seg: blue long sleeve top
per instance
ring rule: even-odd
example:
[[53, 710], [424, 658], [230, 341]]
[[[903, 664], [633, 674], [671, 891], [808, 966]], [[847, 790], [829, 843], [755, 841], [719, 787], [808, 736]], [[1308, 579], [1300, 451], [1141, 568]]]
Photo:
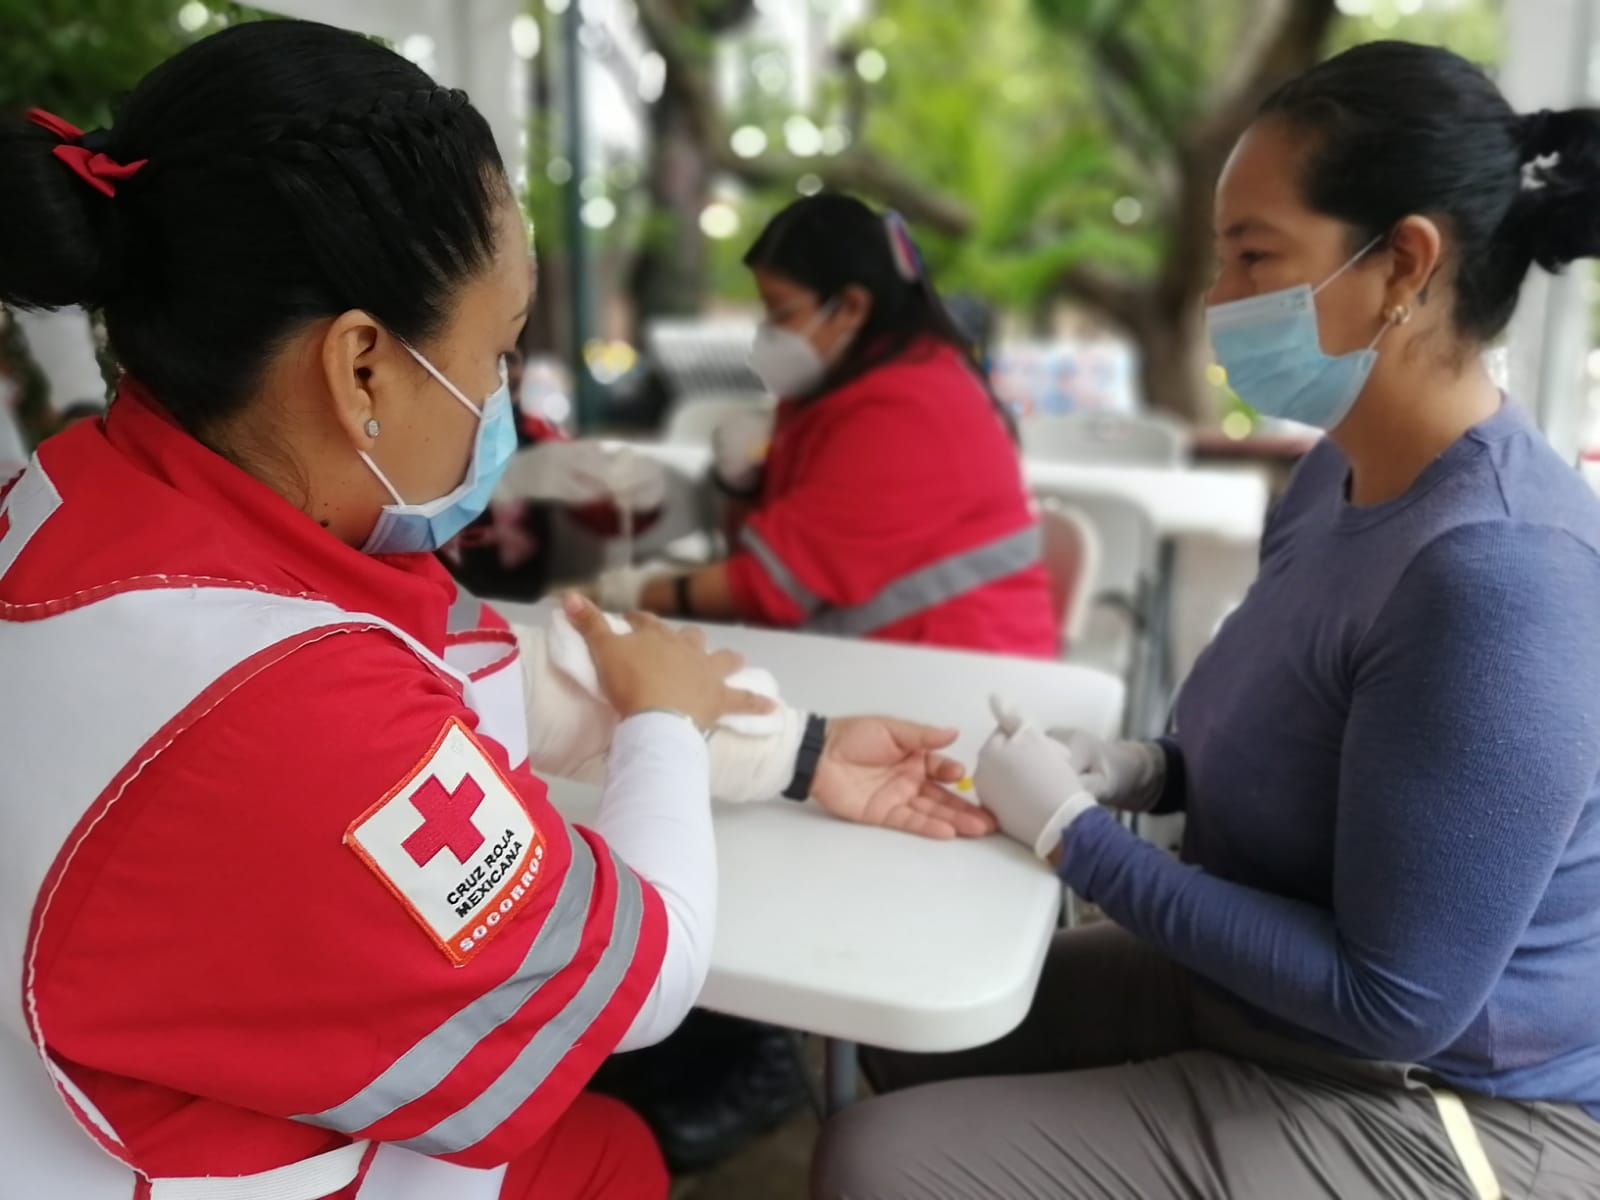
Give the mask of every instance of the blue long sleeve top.
[[1265, 533], [1259, 579], [1196, 665], [1179, 698], [1165, 804], [1189, 815], [1181, 862], [1134, 838], [1101, 809], [1085, 814], [1066, 834], [1061, 876], [1128, 929], [1286, 1028], [1354, 1056], [1420, 1063], [1458, 1087], [1510, 1098], [1578, 1103], [1600, 1118], [1600, 501], [1509, 403], [1451, 447], [1398, 499], [1364, 508], [1346, 500], [1347, 461], [1326, 441], [1303, 462]]

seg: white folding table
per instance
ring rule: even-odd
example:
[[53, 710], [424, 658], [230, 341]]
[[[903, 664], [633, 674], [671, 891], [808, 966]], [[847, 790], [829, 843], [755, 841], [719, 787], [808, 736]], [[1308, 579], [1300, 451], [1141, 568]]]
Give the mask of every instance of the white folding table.
[[[1060, 908], [1060, 884], [1033, 855], [1003, 837], [939, 842], [834, 820], [810, 804], [775, 801], [717, 808], [720, 914], [702, 1006], [720, 1012], [830, 1037], [830, 1104], [844, 1103], [854, 1091], [853, 1044], [863, 1043], [922, 1053], [983, 1045], [1016, 1027], [1028, 1009]], [[1103, 672], [1065, 664], [733, 627], [705, 626], [709, 644], [732, 649], [775, 673], [787, 702], [830, 716], [881, 713], [959, 729], [955, 755], [969, 763], [992, 727], [987, 695], [1003, 692], [1042, 722], [1079, 726], [1109, 737], [1119, 726], [1124, 695], [1123, 681]], [[555, 780], [551, 798], [566, 817], [581, 823], [591, 818], [599, 794], [593, 787]], [[543, 621], [541, 606], [499, 604], [510, 620]]]

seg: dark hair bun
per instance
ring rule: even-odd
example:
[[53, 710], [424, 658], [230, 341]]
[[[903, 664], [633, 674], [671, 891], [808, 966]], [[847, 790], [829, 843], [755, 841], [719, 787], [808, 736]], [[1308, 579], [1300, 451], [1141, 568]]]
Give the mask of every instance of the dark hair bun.
[[61, 142], [54, 134], [16, 114], [0, 122], [0, 262], [0, 301], [19, 308], [54, 308], [76, 304], [98, 306], [117, 283], [115, 214], [112, 203], [77, 175], [52, 152]]
[[1553, 272], [1578, 259], [1600, 257], [1600, 111], [1588, 108], [1553, 112], [1545, 110], [1519, 118], [1519, 137], [1522, 159], [1519, 195], [1508, 218], [1507, 234], [1523, 240], [1535, 262]]

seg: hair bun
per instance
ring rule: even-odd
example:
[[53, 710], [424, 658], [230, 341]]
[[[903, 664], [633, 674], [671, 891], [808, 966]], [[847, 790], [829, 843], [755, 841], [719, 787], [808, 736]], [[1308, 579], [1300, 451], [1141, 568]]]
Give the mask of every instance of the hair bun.
[[1518, 117], [1517, 140], [1525, 158], [1532, 158], [1543, 154], [1547, 151], [1546, 140], [1549, 135], [1552, 120], [1555, 115], [1550, 109], [1541, 109], [1536, 112], [1525, 114]]
[[1504, 236], [1522, 239], [1532, 259], [1547, 270], [1556, 271], [1578, 259], [1600, 256], [1600, 113], [1590, 108], [1559, 111], [1544, 110], [1518, 117], [1517, 141], [1521, 152], [1519, 193], [1507, 220]]
[[7, 183], [0, 191], [0, 301], [21, 308], [58, 308], [72, 305], [99, 306], [117, 285], [121, 273], [116, 246], [119, 241], [114, 206], [57, 157], [58, 136], [18, 116], [0, 122], [0, 175]]

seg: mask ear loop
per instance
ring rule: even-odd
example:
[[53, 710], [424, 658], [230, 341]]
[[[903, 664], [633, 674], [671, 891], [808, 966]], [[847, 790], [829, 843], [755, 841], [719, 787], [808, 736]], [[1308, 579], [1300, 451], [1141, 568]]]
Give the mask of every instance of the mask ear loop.
[[801, 336], [808, 338], [828, 320], [837, 311], [839, 299], [837, 294], [819, 304], [812, 319], [807, 325]]
[[1368, 243], [1344, 264], [1322, 282], [1311, 290], [1314, 297], [1347, 272], [1390, 235], [1386, 232], [1377, 236]]
[[[481, 421], [484, 415], [482, 410], [476, 405], [423, 355], [406, 341], [396, 338], [405, 349], [432, 377]], [[504, 366], [502, 360], [501, 369], [503, 383], [504, 379]]]
[[374, 475], [389, 493], [393, 499], [396, 505], [404, 506], [405, 502], [384, 473], [378, 467], [368, 453], [364, 450], [357, 450], [358, 455]]
[[[431, 376], [474, 415], [481, 424], [486, 418], [487, 404], [482, 408], [474, 404], [424, 356], [407, 342], [397, 338], [400, 343], [424, 369]], [[376, 464], [367, 451], [358, 449], [357, 454], [391, 496], [395, 504], [403, 507], [406, 503], [388, 478]], [[498, 362], [498, 369], [501, 387], [505, 386], [509, 378], [505, 357], [501, 355]]]

